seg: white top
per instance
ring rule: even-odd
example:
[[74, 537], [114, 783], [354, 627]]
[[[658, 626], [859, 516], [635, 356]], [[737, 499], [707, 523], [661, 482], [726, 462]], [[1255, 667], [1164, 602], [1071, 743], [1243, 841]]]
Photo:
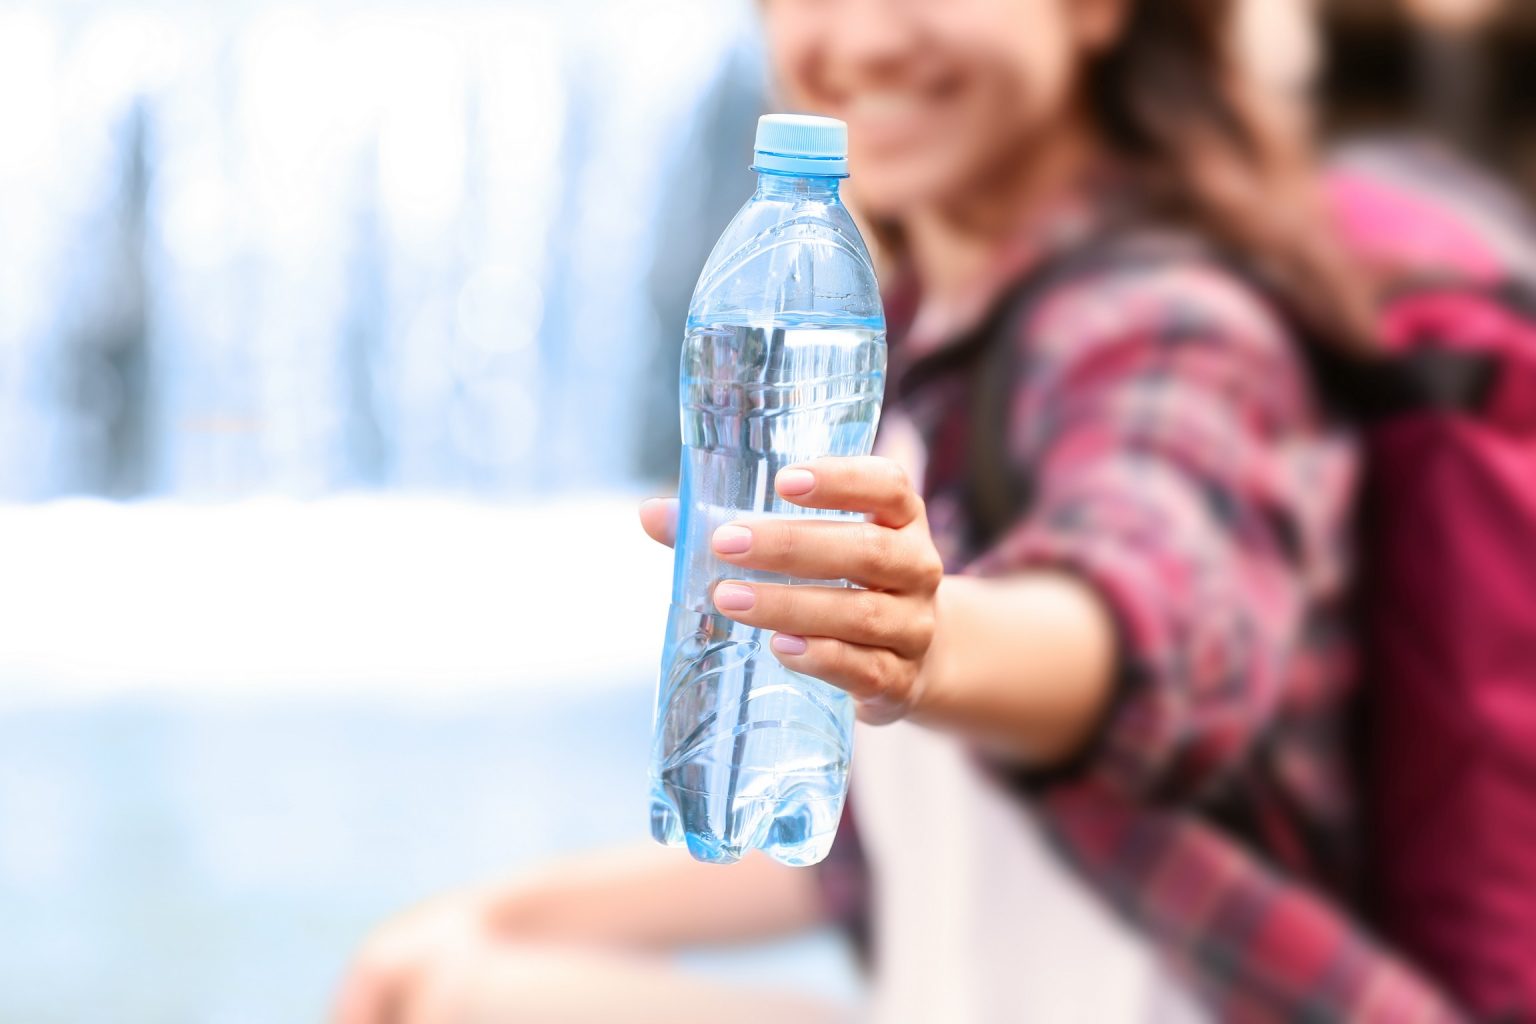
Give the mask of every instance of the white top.
[[[1145, 938], [1118, 919], [1050, 848], [1028, 806], [986, 777], [957, 739], [905, 723], [884, 727], [858, 726], [851, 788], [871, 877], [876, 974], [872, 1015], [876, 1024], [1009, 1024], [1033, 1021], [1063, 1024], [1201, 1024], [1209, 1018], [1156, 956]], [[884, 424], [880, 453], [904, 463], [914, 479], [919, 479], [923, 457], [914, 431], [901, 422]]]

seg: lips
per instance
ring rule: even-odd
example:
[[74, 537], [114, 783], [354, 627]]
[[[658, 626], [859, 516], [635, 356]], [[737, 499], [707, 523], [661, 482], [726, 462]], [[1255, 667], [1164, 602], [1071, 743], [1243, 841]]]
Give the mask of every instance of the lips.
[[935, 122], [943, 117], [958, 89], [958, 83], [943, 82], [916, 88], [870, 88], [850, 90], [842, 102], [840, 116], [847, 121], [860, 146], [886, 148], [921, 142], [930, 137], [937, 127]]

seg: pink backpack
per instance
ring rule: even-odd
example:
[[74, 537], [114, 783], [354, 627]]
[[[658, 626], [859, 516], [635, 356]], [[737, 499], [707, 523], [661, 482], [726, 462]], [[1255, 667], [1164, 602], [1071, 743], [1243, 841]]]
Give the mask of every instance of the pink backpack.
[[1367, 468], [1362, 524], [1366, 760], [1365, 795], [1371, 909], [1380, 932], [1480, 1017], [1536, 1022], [1536, 273], [1536, 232], [1519, 206], [1445, 159], [1394, 160], [1366, 154], [1342, 165], [1331, 182], [1338, 220], [1364, 255], [1388, 253], [1436, 270], [1439, 281], [1403, 291], [1384, 311], [1384, 337], [1394, 357], [1363, 386]]

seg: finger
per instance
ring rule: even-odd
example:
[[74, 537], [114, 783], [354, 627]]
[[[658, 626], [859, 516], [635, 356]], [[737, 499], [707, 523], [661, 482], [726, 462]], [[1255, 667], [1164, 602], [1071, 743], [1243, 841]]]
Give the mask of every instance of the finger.
[[842, 689], [859, 702], [858, 717], [871, 724], [887, 724], [904, 716], [912, 666], [887, 649], [859, 645], [825, 637], [807, 637], [779, 632], [770, 642], [770, 648], [780, 662], [795, 671], [816, 677]]
[[795, 504], [810, 508], [845, 510], [869, 514], [877, 524], [898, 529], [911, 523], [923, 514], [923, 505], [902, 468], [892, 460], [876, 457], [828, 457], [784, 469], [778, 473], [774, 484], [779, 495]]
[[871, 523], [851, 523], [806, 518], [738, 521], [719, 527], [712, 536], [711, 545], [717, 556], [733, 565], [807, 579], [850, 579], [864, 587], [902, 592], [917, 591], [936, 586], [943, 569], [935, 552], [910, 531], [898, 531]]
[[669, 547], [674, 546], [678, 509], [678, 499], [653, 498], [645, 501], [640, 505], [639, 514], [641, 524], [646, 533], [654, 540]]
[[825, 636], [867, 646], [885, 647], [907, 655], [920, 655], [928, 644], [906, 598], [877, 591], [800, 585], [752, 584], [728, 580], [716, 586], [712, 599], [722, 614], [746, 625], [804, 636]]

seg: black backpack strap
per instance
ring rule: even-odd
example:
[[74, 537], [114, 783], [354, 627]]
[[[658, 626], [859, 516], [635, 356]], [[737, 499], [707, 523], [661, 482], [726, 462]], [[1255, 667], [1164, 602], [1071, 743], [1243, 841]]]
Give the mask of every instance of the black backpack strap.
[[1406, 415], [1433, 411], [1473, 413], [1483, 410], [1498, 378], [1500, 361], [1492, 354], [1436, 347], [1429, 338], [1424, 346], [1402, 354], [1372, 360], [1338, 355], [1331, 350], [1310, 346], [1310, 360], [1314, 373], [1331, 405], [1354, 421], [1367, 426]]
[[1008, 450], [1012, 404], [1018, 374], [1016, 362], [1021, 358], [1015, 330], [1026, 322], [1036, 296], [1020, 295], [998, 334], [977, 358], [972, 389], [971, 421], [967, 451], [967, 497], [974, 543], [979, 551], [999, 541], [1029, 503], [1031, 486]]
[[[1400, 416], [1429, 412], [1477, 414], [1485, 410], [1502, 371], [1502, 360], [1496, 353], [1460, 347], [1436, 336], [1415, 337], [1405, 351], [1363, 356], [1342, 351], [1304, 333], [1309, 363], [1315, 380], [1332, 407], [1362, 425], [1371, 426]], [[1425, 277], [1402, 281], [1383, 300], [1385, 309], [1423, 297], [1445, 294], [1475, 297], [1504, 309], [1528, 321], [1536, 321], [1536, 294], [1521, 281], [1509, 280], [1492, 285], [1470, 283], [1457, 278]]]

